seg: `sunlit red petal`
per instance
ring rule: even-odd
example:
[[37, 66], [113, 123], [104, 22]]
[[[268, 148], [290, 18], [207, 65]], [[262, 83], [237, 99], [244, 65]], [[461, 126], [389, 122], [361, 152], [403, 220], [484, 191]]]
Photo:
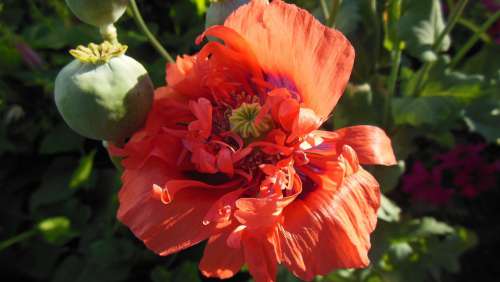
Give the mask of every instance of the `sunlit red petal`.
[[318, 131], [314, 134], [323, 138], [324, 138], [324, 142], [317, 147], [308, 151], [323, 154], [335, 154], [339, 152], [344, 145], [348, 145], [354, 149], [361, 164], [368, 164], [391, 165], [396, 164], [396, 159], [392, 147], [390, 139], [382, 129], [374, 126], [359, 125], [340, 129], [333, 132], [323, 131]]
[[340, 32], [326, 27], [319, 22], [308, 12], [293, 5], [287, 4], [282, 1], [272, 1], [269, 5], [262, 1], [253, 1], [249, 4], [241, 7], [228, 18], [224, 25], [236, 30], [245, 38], [265, 73], [271, 75], [280, 77], [285, 81], [291, 80], [295, 86], [305, 106], [315, 111], [317, 115], [323, 118], [327, 117], [339, 99], [348, 81], [352, 69], [354, 58], [354, 50], [350, 43]]
[[305, 280], [311, 280], [316, 275], [324, 275], [338, 268], [355, 268], [368, 266], [369, 260], [367, 254], [370, 247], [369, 235], [375, 227], [377, 216], [377, 210], [379, 206], [379, 187], [375, 179], [368, 173], [362, 169], [346, 178], [339, 190], [317, 189], [305, 198], [296, 200], [283, 211], [283, 224], [278, 226], [276, 232], [280, 242], [283, 263], [296, 275]]
[[242, 248], [232, 248], [227, 245], [227, 240], [231, 230], [235, 228], [235, 225], [229, 227], [217, 234], [210, 237], [204, 250], [203, 257], [199, 265], [201, 272], [208, 277], [216, 277], [222, 279], [230, 278], [236, 273], [238, 272], [244, 263], [244, 258]]
[[131, 208], [125, 212], [119, 213], [118, 218], [131, 229], [133, 233], [145, 243], [147, 247], [161, 255], [168, 255], [176, 252], [196, 244], [208, 238], [213, 231], [213, 225], [203, 225], [203, 219], [212, 206], [221, 196], [222, 192], [206, 190], [201, 188], [192, 187], [177, 192], [173, 201], [166, 205], [161, 201], [152, 196], [142, 198]]
[[267, 240], [265, 234], [259, 236], [255, 236], [251, 234], [244, 234], [243, 236], [242, 243], [245, 261], [251, 274], [256, 282], [271, 282], [276, 281], [275, 279], [277, 271], [277, 260], [275, 254], [274, 247]]

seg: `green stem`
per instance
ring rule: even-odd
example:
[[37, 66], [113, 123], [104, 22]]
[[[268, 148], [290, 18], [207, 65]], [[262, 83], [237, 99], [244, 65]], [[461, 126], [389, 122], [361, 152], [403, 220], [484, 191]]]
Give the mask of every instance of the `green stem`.
[[388, 94], [385, 101], [384, 114], [383, 125], [384, 123], [385, 128], [389, 128], [389, 121], [390, 123], [392, 97], [394, 96], [396, 89], [396, 85], [399, 72], [401, 63], [402, 50], [399, 42], [396, 42], [396, 49], [392, 51], [392, 59], [393, 63], [391, 67], [391, 72], [388, 81]]
[[470, 30], [474, 33], [479, 33], [479, 35], [482, 41], [486, 43], [491, 43], [492, 41], [491, 37], [485, 32], [480, 33], [481, 28], [474, 23], [466, 19], [462, 18], [461, 17], [458, 21], [458, 23], [462, 25], [464, 27]]
[[172, 57], [151, 32], [145, 23], [141, 15], [136, 2], [135, 0], [130, 0], [131, 7], [133, 15], [137, 25], [141, 28], [143, 32], [146, 36], [150, 42], [153, 47], [159, 52], [161, 56], [167, 60], [168, 62], [173, 63], [175, 62]]
[[455, 4], [454, 2], [453, 4], [453, 0], [447, 0], [447, 2], [448, 10], [452, 10], [454, 8]]
[[449, 66], [450, 68], [454, 68], [464, 57], [471, 48], [479, 41], [481, 34], [482, 34], [486, 31], [499, 19], [500, 19], [500, 11], [497, 11], [493, 16], [488, 19], [481, 27], [479, 31], [474, 34], [462, 47], [456, 54], [451, 61]]
[[375, 42], [373, 50], [373, 55], [375, 64], [374, 68], [377, 69], [380, 55], [380, 47], [383, 43], [381, 41], [381, 29], [383, 29], [380, 19], [377, 7], [377, 0], [371, 0], [370, 7], [371, 5], [371, 10], [373, 18], [373, 23], [375, 28], [374, 31], [374, 42]]
[[108, 25], [102, 26], [100, 27], [100, 31], [101, 35], [104, 40], [109, 42], [114, 45], [118, 45], [119, 43], [117, 35], [117, 31], [115, 26], [113, 25], [115, 24], [110, 24]]
[[21, 242], [30, 238], [36, 235], [39, 232], [35, 229], [31, 229], [33, 230], [26, 231], [13, 237], [8, 239], [1, 242], [0, 243], [0, 252], [17, 243]]
[[424, 78], [428, 77], [428, 73], [434, 64], [434, 62], [426, 62], [422, 68], [419, 71], [417, 75], [417, 79], [414, 87], [411, 96], [416, 97], [420, 92], [423, 86]]
[[320, 0], [320, 3], [323, 14], [326, 22], [328, 22], [330, 19], [330, 10], [329, 12], [328, 7], [325, 0]]
[[331, 27], [335, 27], [336, 18], [340, 9], [341, 1], [342, 0], [333, 0], [332, 6], [331, 10], [329, 14], [330, 16], [327, 21], [327, 26]]
[[460, 1], [454, 8], [450, 16], [448, 23], [445, 28], [438, 37], [436, 41], [432, 47], [432, 49], [436, 52], [439, 50], [444, 39], [451, 31], [457, 22], [463, 12], [464, 9], [468, 1], [469, 0], [460, 0]]
[[[433, 45], [432, 49], [435, 53], [439, 52], [441, 45], [445, 37], [450, 33], [460, 17], [468, 1], [469, 0], [460, 0], [460, 2], [455, 5], [453, 10], [450, 16], [448, 23], [445, 28], [440, 34]], [[428, 73], [434, 64], [434, 61], [427, 61], [418, 73], [417, 79], [416, 83], [412, 92], [412, 96], [417, 96], [420, 92], [424, 85], [425, 79], [428, 75]]]

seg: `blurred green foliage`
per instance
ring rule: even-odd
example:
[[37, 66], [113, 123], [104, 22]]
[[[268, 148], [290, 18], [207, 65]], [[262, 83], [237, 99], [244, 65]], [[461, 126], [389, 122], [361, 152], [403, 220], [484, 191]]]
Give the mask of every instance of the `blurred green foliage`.
[[[0, 5], [0, 117], [0, 185], [2, 192], [0, 199], [0, 262], [3, 281], [94, 281], [98, 282], [127, 281], [205, 281], [196, 268], [204, 246], [198, 246], [171, 257], [160, 257], [147, 250], [115, 217], [120, 179], [100, 142], [83, 139], [71, 131], [57, 114], [53, 100], [54, 79], [60, 69], [72, 59], [66, 51], [80, 44], [100, 41], [97, 30], [78, 21], [69, 11], [62, 0], [1, 0]], [[342, 2], [335, 24], [355, 45], [357, 57], [351, 82], [327, 126], [338, 128], [356, 124], [371, 124], [383, 126], [391, 136], [400, 162], [398, 166], [387, 168], [370, 168], [380, 181], [384, 192], [393, 194], [405, 169], [405, 161], [424, 150], [417, 141], [424, 139], [438, 149], [452, 148], [459, 133], [476, 133], [490, 143], [500, 143], [500, 73], [499, 48], [487, 33], [467, 53], [466, 58], [451, 68], [450, 61], [473, 33], [460, 23], [438, 48], [433, 46], [446, 25], [448, 13], [442, 7], [457, 1], [419, 0], [351, 0]], [[460, 255], [479, 243], [473, 231], [457, 226], [456, 222], [446, 223], [446, 212], [432, 214], [442, 218], [422, 217], [405, 200], [384, 198], [379, 215], [380, 223], [373, 237], [372, 266], [364, 270], [341, 270], [314, 281], [457, 281], [460, 271]], [[151, 30], [172, 54], [194, 53], [198, 48], [194, 43], [195, 37], [202, 32], [208, 0], [150, 0], [137, 2]], [[156, 86], [164, 85], [165, 63], [136, 26], [129, 11], [118, 23], [120, 41], [129, 46], [128, 54], [143, 63], [148, 70]], [[479, 26], [492, 14], [477, 1], [471, 1], [462, 18]], [[309, 10], [321, 21], [326, 22], [318, 1], [298, 0], [293, 2]], [[277, 281], [299, 281], [281, 268]], [[231, 281], [247, 281], [250, 276], [244, 271], [233, 277]], [[396, 73], [397, 79], [391, 91], [391, 73]], [[400, 58], [400, 69], [394, 67], [396, 58]], [[332, 1], [326, 1], [329, 9]]]

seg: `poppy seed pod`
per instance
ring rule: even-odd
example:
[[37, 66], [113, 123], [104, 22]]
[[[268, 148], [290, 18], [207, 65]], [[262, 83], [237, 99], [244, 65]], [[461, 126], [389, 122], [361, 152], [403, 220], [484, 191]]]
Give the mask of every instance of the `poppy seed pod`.
[[120, 142], [131, 135], [142, 126], [151, 107], [153, 94], [153, 85], [144, 67], [133, 59], [125, 55], [126, 46], [106, 42], [100, 45], [92, 44], [87, 47], [80, 46], [70, 53], [77, 58], [61, 70], [56, 79], [55, 86], [55, 99], [56, 105], [65, 122], [74, 130], [87, 138]]
[[94, 26], [99, 27], [109, 25], [115, 22], [123, 15], [126, 10], [128, 4], [128, 0], [66, 0], [66, 3], [74, 14], [81, 20], [86, 23]]

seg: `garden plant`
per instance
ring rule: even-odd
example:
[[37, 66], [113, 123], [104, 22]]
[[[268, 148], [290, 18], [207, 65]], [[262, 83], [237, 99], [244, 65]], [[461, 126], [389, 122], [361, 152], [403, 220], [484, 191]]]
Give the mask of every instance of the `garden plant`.
[[372, 282], [494, 281], [499, 278], [500, 216], [500, 1], [491, 0], [6, 0], [0, 1], [0, 203], [0, 260], [2, 281], [106, 282], [263, 281]]

